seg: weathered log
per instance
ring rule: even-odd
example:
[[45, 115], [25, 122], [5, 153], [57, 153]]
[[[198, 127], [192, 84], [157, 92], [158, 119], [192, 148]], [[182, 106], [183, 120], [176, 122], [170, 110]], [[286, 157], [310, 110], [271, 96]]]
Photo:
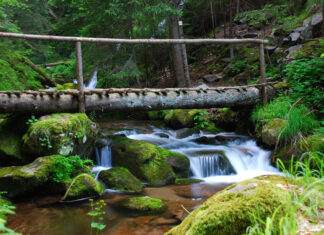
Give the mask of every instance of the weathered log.
[[[126, 95], [122, 93], [113, 91], [108, 93], [110, 96], [103, 96], [97, 93], [101, 90], [97, 90], [91, 95], [85, 89], [85, 107], [87, 111], [140, 110], [157, 110], [183, 108], [202, 108], [225, 107], [252, 105], [262, 100], [260, 88], [252, 87], [247, 87], [243, 89], [232, 88], [228, 89], [206, 89], [205, 92], [198, 92], [200, 89], [169, 89], [168, 91], [159, 89], [166, 95], [160, 95], [153, 91], [158, 89], [148, 89], [144, 92], [137, 93], [134, 89]], [[41, 92], [24, 92], [20, 93], [20, 97], [16, 96], [9, 96], [7, 92], [0, 92], [0, 113], [43, 113], [66, 112], [78, 112], [78, 100], [77, 91], [73, 92], [70, 89], [69, 94], [65, 91], [55, 94], [50, 95], [44, 92], [42, 96], [38, 95]], [[268, 94], [271, 98], [275, 93], [275, 89], [268, 86]], [[102, 90], [104, 93], [108, 90]]]
[[13, 38], [17, 38], [29, 40], [38, 40], [59, 41], [82, 42], [110, 43], [115, 44], [233, 44], [250, 43], [254, 43], [258, 44], [262, 43], [267, 44], [269, 40], [254, 39], [256, 38], [248, 39], [250, 38], [244, 39], [128, 39], [106, 38], [98, 38], [80, 37], [62, 36], [42, 35], [24, 34], [14, 33], [0, 32], [0, 37]]

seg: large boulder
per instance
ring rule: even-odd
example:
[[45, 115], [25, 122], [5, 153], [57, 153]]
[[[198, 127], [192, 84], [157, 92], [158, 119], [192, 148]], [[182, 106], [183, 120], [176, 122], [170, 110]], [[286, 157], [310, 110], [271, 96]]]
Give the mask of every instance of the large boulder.
[[16, 133], [12, 131], [3, 131], [5, 132], [0, 132], [0, 166], [20, 165], [26, 161], [22, 153], [21, 148], [22, 144], [21, 137]]
[[114, 167], [108, 170], [104, 170], [99, 173], [98, 179], [103, 183], [104, 183], [107, 188], [117, 190], [124, 192], [133, 193], [140, 193], [143, 189], [143, 187], [141, 181], [134, 176], [134, 175], [130, 173], [128, 169], [121, 167]]
[[[130, 172], [140, 179], [147, 182], [152, 185], [162, 185], [174, 183], [176, 176], [175, 172], [182, 175], [187, 175], [189, 168], [188, 159], [184, 156], [180, 154], [172, 152], [149, 143], [142, 141], [129, 139], [123, 136], [111, 136], [112, 142], [111, 146], [112, 150], [112, 162], [114, 166], [121, 166], [130, 170]], [[171, 160], [168, 161], [169, 157]]]
[[102, 185], [94, 179], [91, 175], [87, 174], [81, 174], [73, 179], [72, 183], [71, 183], [62, 199], [64, 201], [74, 200], [92, 197], [98, 197], [103, 195], [104, 191], [104, 189]]
[[41, 186], [46, 182], [47, 182], [49, 178], [52, 165], [54, 162], [53, 158], [50, 156], [46, 157], [42, 157], [38, 158], [33, 162], [24, 166], [15, 166], [0, 168], [0, 191], [8, 191], [7, 197], [14, 197], [23, 195], [31, 193], [36, 189]]
[[193, 127], [194, 125], [194, 119], [195, 115], [202, 111], [198, 109], [175, 109], [177, 110], [172, 110], [168, 112], [169, 113], [165, 116], [164, 120], [168, 126], [172, 127], [177, 129], [185, 127]]
[[287, 124], [287, 122], [288, 121], [277, 118], [271, 120], [270, 121], [263, 125], [261, 133], [262, 141], [264, 143], [270, 146], [275, 146], [279, 137], [280, 134], [283, 129]]
[[166, 208], [166, 206], [163, 202], [162, 200], [145, 196], [140, 196], [138, 197], [133, 197], [125, 199], [119, 202], [118, 205], [125, 209], [135, 212], [146, 214], [155, 214], [163, 212]]
[[[253, 225], [254, 218], [252, 218], [252, 214], [258, 215], [263, 222], [268, 216], [272, 216], [275, 211], [278, 219], [287, 210], [287, 205], [290, 199], [290, 193], [285, 190], [284, 187], [287, 183], [284, 177], [278, 176], [271, 176], [269, 177], [261, 177], [241, 182], [226, 189], [216, 194], [210, 198], [202, 205], [191, 213], [179, 226], [175, 227], [165, 234], [170, 235], [193, 235], [197, 234], [204, 235], [210, 234], [219, 235], [227, 234], [230, 235], [242, 234], [246, 232], [246, 227]], [[279, 219], [273, 225], [278, 227]]]
[[85, 114], [53, 114], [51, 115], [43, 116], [35, 123], [31, 125], [27, 132], [23, 137], [23, 141], [28, 153], [33, 155], [40, 156], [57, 154], [64, 155], [73, 155], [77, 154], [83, 157], [89, 157], [93, 154], [95, 138], [97, 133], [96, 124], [91, 121]]

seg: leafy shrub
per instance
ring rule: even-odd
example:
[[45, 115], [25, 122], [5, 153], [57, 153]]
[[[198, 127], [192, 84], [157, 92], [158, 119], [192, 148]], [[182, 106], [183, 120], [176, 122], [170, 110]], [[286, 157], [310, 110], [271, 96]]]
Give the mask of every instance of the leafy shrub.
[[245, 60], [240, 60], [236, 61], [233, 65], [233, 72], [236, 74], [243, 72], [246, 69], [247, 65], [247, 61]]
[[287, 77], [292, 88], [291, 96], [296, 99], [302, 98], [307, 104], [316, 108], [322, 113], [324, 112], [324, 105], [323, 101], [324, 97], [323, 89], [324, 79], [324, 59], [319, 57], [311, 57], [311, 59], [302, 58], [294, 61], [290, 64], [285, 67], [284, 72]]
[[320, 127], [320, 123], [315, 117], [314, 113], [310, 112], [308, 108], [303, 104], [299, 104], [299, 102], [292, 103], [292, 100], [288, 97], [281, 96], [268, 104], [267, 106], [263, 107], [258, 107], [253, 111], [252, 116], [252, 120], [257, 123], [256, 128], [259, 128], [260, 124], [266, 123], [275, 118], [279, 118], [287, 121], [287, 123], [281, 132], [281, 140], [285, 140], [289, 141], [301, 135], [304, 135]]
[[55, 181], [56, 182], [60, 182], [73, 178], [81, 173], [89, 173], [89, 166], [93, 165], [93, 164], [92, 160], [88, 159], [83, 160], [77, 155], [68, 157], [59, 155], [55, 155], [57, 156], [52, 156], [52, 158], [55, 162], [52, 166], [51, 173], [52, 171], [51, 179]]
[[200, 111], [196, 114], [195, 115], [193, 119], [194, 121], [194, 127], [198, 129], [203, 129], [208, 127], [209, 125], [208, 119], [207, 115], [209, 115], [209, 112], [204, 110], [202, 111]]
[[3, 194], [6, 192], [0, 192], [0, 234], [9, 234], [13, 235], [17, 234], [18, 235], [20, 233], [16, 233], [12, 230], [6, 227], [7, 218], [6, 217], [7, 214], [15, 214], [14, 210], [15, 208], [15, 206], [11, 205], [11, 203], [9, 201], [5, 200], [1, 197], [1, 194]]

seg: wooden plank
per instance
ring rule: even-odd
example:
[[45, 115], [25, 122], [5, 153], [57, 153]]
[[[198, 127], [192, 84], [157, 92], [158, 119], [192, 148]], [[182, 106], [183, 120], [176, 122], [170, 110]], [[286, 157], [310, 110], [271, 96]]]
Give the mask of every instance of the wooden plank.
[[59, 36], [44, 35], [24, 34], [14, 33], [0, 32], [0, 37], [9, 38], [17, 38], [29, 40], [38, 40], [59, 41], [82, 42], [110, 43], [115, 44], [239, 44], [246, 43], [267, 44], [268, 40], [257, 39], [253, 38], [249, 39], [128, 39], [106, 38], [99, 38], [81, 37]]

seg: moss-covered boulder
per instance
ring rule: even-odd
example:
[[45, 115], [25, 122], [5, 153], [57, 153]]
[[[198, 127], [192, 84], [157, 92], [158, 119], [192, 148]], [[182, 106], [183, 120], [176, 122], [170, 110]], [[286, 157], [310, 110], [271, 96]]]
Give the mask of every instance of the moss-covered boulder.
[[125, 199], [119, 202], [118, 203], [119, 206], [123, 208], [131, 211], [140, 213], [145, 214], [155, 214], [163, 212], [166, 208], [166, 206], [163, 202], [162, 200], [145, 196], [140, 196], [138, 197], [133, 197]]
[[[202, 205], [194, 211], [178, 226], [165, 233], [168, 235], [197, 235], [195, 234], [203, 235], [212, 234], [217, 235], [217, 234], [221, 235], [225, 234], [230, 235], [242, 234], [246, 232], [246, 228], [253, 224], [253, 219], [251, 214], [257, 214], [264, 222], [267, 216], [271, 216], [278, 208], [277, 215], [277, 219], [285, 212], [288, 202], [290, 199], [290, 193], [283, 189], [285, 181], [283, 177], [274, 176], [272, 181], [271, 177], [261, 177], [241, 182], [226, 189], [216, 194], [210, 198]], [[278, 221], [275, 221], [274, 227]]]
[[76, 89], [77, 87], [77, 85], [73, 83], [63, 83], [65, 84], [60, 85], [62, 84], [57, 84], [56, 89], [57, 90], [63, 90], [72, 89]]
[[[189, 160], [184, 156], [180, 154], [172, 152], [149, 143], [142, 141], [129, 139], [123, 136], [111, 136], [112, 142], [111, 149], [112, 147], [112, 162], [114, 166], [119, 166], [124, 167], [130, 170], [130, 172], [143, 181], [147, 182], [151, 185], [162, 185], [174, 183], [176, 177], [175, 170], [177, 174], [186, 175], [189, 169], [189, 164], [185, 163]], [[168, 162], [171, 157], [173, 160]]]
[[24, 166], [15, 166], [0, 168], [0, 191], [8, 191], [7, 197], [14, 197], [23, 195], [31, 193], [36, 189], [44, 184], [49, 178], [52, 164], [55, 162], [50, 156], [46, 157], [41, 157], [37, 159], [31, 163]]
[[235, 128], [237, 124], [237, 119], [238, 113], [229, 108], [218, 108], [213, 110], [211, 120], [215, 125], [216, 127], [228, 130], [235, 130]]
[[175, 109], [177, 110], [172, 110], [168, 112], [164, 118], [165, 123], [169, 126], [177, 129], [185, 127], [193, 127], [194, 125], [194, 118], [197, 113], [201, 112], [201, 110], [197, 109]]
[[130, 173], [128, 169], [121, 167], [113, 167], [112, 169], [106, 170], [100, 172], [98, 178], [100, 181], [104, 183], [107, 188], [117, 190], [124, 192], [137, 193], [142, 192], [143, 188], [141, 181], [134, 176], [134, 175]]
[[262, 128], [261, 133], [262, 142], [270, 146], [275, 146], [280, 133], [286, 125], [288, 121], [280, 119], [279, 118], [275, 118], [264, 124]]
[[168, 156], [166, 161], [170, 164], [178, 179], [179, 178], [184, 178], [189, 177], [189, 173], [190, 163], [189, 159], [185, 156], [180, 154], [174, 154], [169, 156]]
[[94, 143], [97, 131], [96, 124], [91, 121], [85, 114], [66, 114], [54, 114], [41, 117], [37, 122], [31, 125], [27, 132], [23, 137], [23, 141], [28, 153], [31, 154], [40, 156], [58, 154], [64, 155], [77, 154], [83, 157], [89, 157], [93, 154]]
[[318, 134], [309, 136], [304, 139], [300, 140], [298, 144], [297, 145], [301, 152], [311, 151], [312, 152], [319, 152], [324, 153], [324, 135], [319, 133]]
[[91, 175], [87, 174], [81, 174], [73, 179], [73, 180], [62, 199], [64, 201], [74, 200], [92, 197], [98, 197], [103, 195], [104, 191], [104, 189], [102, 185], [94, 179]]

